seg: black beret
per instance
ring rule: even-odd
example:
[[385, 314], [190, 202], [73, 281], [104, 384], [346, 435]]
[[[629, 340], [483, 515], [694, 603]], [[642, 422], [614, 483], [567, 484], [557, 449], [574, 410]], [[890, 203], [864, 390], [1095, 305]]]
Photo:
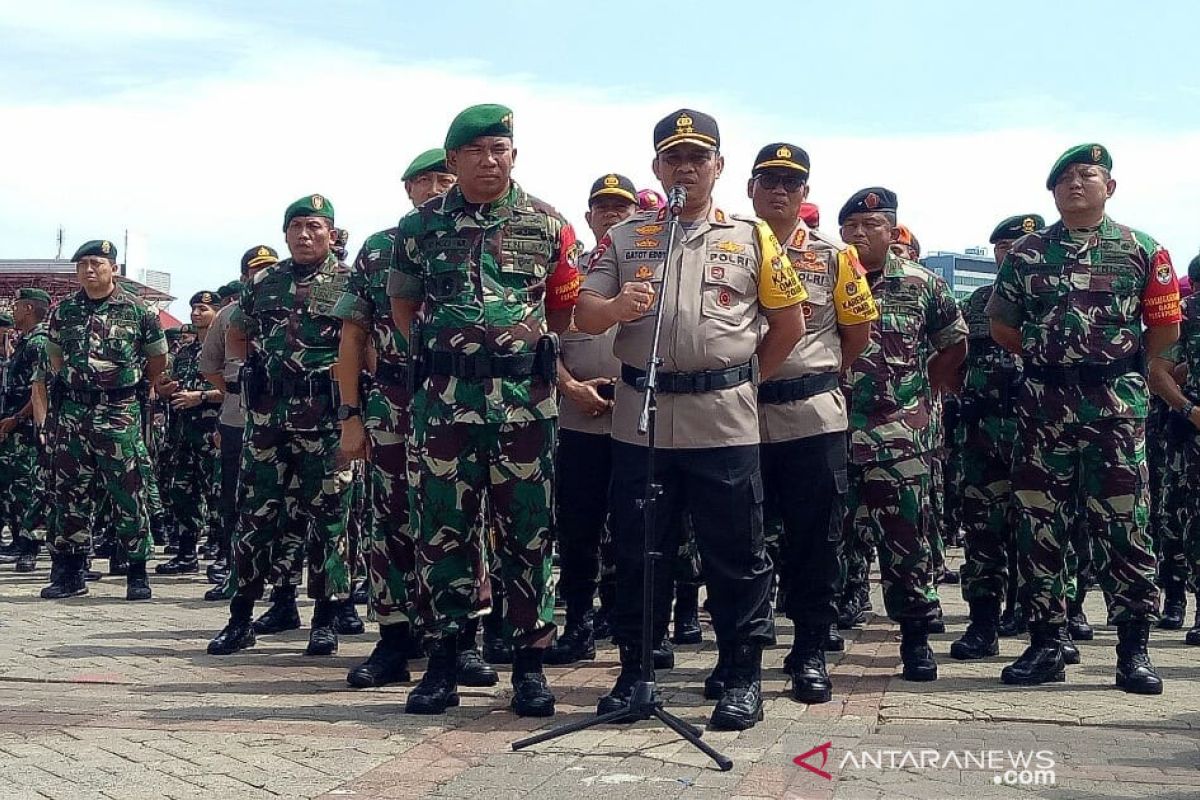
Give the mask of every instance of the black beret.
[[659, 153], [683, 143], [691, 143], [719, 151], [720, 143], [719, 129], [715, 119], [707, 114], [689, 109], [681, 109], [665, 117], [655, 126], [653, 135], [655, 151]]
[[838, 225], [844, 224], [846, 218], [855, 213], [887, 212], [896, 213], [898, 206], [898, 201], [895, 193], [883, 187], [868, 187], [853, 194], [841, 208], [838, 215]]
[[193, 307], [199, 304], [214, 305], [219, 302], [219, 294], [207, 290], [203, 290], [194, 294], [189, 301], [189, 306]]
[[1034, 214], [1012, 216], [999, 223], [990, 236], [989, 241], [993, 245], [1000, 241], [1009, 241], [1018, 239], [1027, 234], [1045, 227], [1045, 221], [1040, 215]]
[[767, 145], [760, 150], [755, 160], [751, 175], [757, 175], [768, 169], [781, 169], [799, 171], [807, 179], [810, 167], [810, 161], [809, 156], [803, 148], [787, 143], [776, 143]]

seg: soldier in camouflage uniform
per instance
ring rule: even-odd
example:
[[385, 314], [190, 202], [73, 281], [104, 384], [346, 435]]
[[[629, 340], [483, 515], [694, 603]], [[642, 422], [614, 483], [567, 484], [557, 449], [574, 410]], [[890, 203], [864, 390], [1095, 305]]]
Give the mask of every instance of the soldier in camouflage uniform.
[[554, 381], [557, 365], [556, 339], [546, 333], [566, 331], [578, 291], [577, 244], [572, 227], [548, 205], [530, 196], [510, 179], [513, 162], [512, 111], [496, 104], [464, 109], [452, 123], [446, 137], [447, 164], [459, 181], [447, 194], [421, 206], [400, 220], [388, 288], [395, 324], [403, 337], [420, 321], [411, 344], [415, 392], [412, 403], [413, 474], [409, 489], [413, 529], [417, 537], [417, 604], [433, 637], [427, 671], [405, 705], [410, 713], [437, 714], [458, 703], [455, 636], [472, 614], [482, 579], [472, 558], [480, 532], [478, 520], [485, 501], [496, 535], [497, 554], [506, 589], [506, 632], [515, 643], [512, 708], [521, 716], [553, 715], [555, 702], [543, 675], [544, 651], [554, 635], [551, 571], [551, 485], [557, 409]]
[[44, 290], [27, 288], [18, 290], [14, 306], [14, 323], [20, 334], [8, 365], [3, 402], [3, 416], [0, 420], [0, 471], [6, 483], [10, 503], [9, 526], [17, 545], [17, 553], [13, 558], [16, 572], [31, 572], [35, 567], [41, 544], [34, 528], [24, 526], [26, 512], [35, 505], [38, 488], [37, 458], [40, 447], [33, 419], [32, 387], [34, 371], [45, 355], [47, 336], [46, 318], [49, 312], [50, 297]]
[[204, 378], [199, 365], [200, 353], [216, 313], [217, 298], [214, 292], [202, 291], [193, 295], [189, 301], [192, 322], [197, 332], [196, 340], [182, 347], [174, 356], [170, 381], [160, 381], [156, 390], [171, 406], [174, 431], [171, 436], [173, 465], [166, 491], [179, 532], [179, 552], [173, 559], [155, 567], [158, 574], [198, 573], [197, 549], [200, 536], [208, 526], [210, 511], [216, 505], [219, 483], [216, 479], [217, 449], [213, 438], [223, 394]]
[[100, 498], [108, 496], [114, 506], [116, 535], [129, 557], [126, 599], [147, 600], [152, 594], [146, 578], [146, 560], [152, 552], [142, 473], [138, 468], [142, 413], [138, 400], [139, 383], [156, 380], [165, 363], [166, 345], [157, 314], [114, 281], [116, 249], [109, 240], [85, 242], [73, 256], [82, 290], [57, 304], [49, 317], [47, 349], [58, 401], [56, 430], [51, 442], [54, 520], [49, 549], [59, 571], [40, 595], [48, 600], [85, 594], [84, 564], [91, 547], [91, 525]]
[[[1012, 448], [1016, 433], [1016, 420], [1012, 410], [1019, 378], [1019, 361], [992, 340], [986, 307], [993, 291], [990, 285], [975, 290], [964, 303], [963, 313], [969, 329], [969, 346], [960, 398], [958, 448], [961, 454], [962, 518], [966, 534], [962, 572], [962, 593], [970, 608], [970, 623], [964, 635], [951, 645], [950, 654], [954, 659], [967, 660], [997, 655], [1001, 599], [1007, 597], [1011, 609], [1015, 604], [1015, 575], [1010, 574], [1010, 553], [1015, 553], [1015, 542], [1012, 532], [1011, 491]], [[990, 238], [999, 266], [1015, 240], [1044, 226], [1044, 220], [1036, 214], [1008, 217], [997, 226]]]
[[[1194, 292], [1182, 302], [1182, 319], [1179, 339], [1164, 353], [1150, 362], [1150, 382], [1153, 390], [1169, 409], [1163, 433], [1170, 442], [1167, 469], [1164, 475], [1163, 521], [1164, 535], [1173, 545], [1163, 559], [1162, 572], [1186, 576], [1188, 590], [1197, 594], [1196, 615], [1193, 625], [1184, 638], [1187, 645], [1200, 646], [1200, 495], [1195, 486], [1195, 476], [1200, 474], [1200, 411], [1196, 403], [1200, 398], [1200, 295]], [[1188, 278], [1192, 287], [1200, 286], [1200, 254], [1188, 264]]]
[[844, 536], [852, 554], [869, 547], [877, 548], [887, 615], [901, 624], [903, 675], [906, 680], [929, 681], [937, 678], [937, 666], [928, 643], [929, 625], [938, 617], [939, 607], [933, 580], [929, 533], [930, 452], [935, 446], [930, 418], [932, 393], [953, 388], [957, 369], [965, 354], [967, 330], [948, 286], [938, 276], [888, 250], [895, 224], [896, 195], [885, 188], [873, 187], [856, 192], [838, 212], [842, 239], [857, 248], [881, 316], [873, 327], [870, 345], [842, 377], [850, 399], [851, 463]]
[[1167, 252], [1148, 235], [1113, 222], [1105, 213], [1106, 200], [1115, 190], [1108, 151], [1099, 144], [1084, 144], [1067, 151], [1054, 165], [1047, 180], [1062, 221], [1018, 239], [1002, 265], [987, 309], [996, 341], [1022, 358], [1024, 380], [1017, 398], [1017, 434], [1012, 477], [1022, 586], [1030, 602], [1031, 645], [1001, 675], [1005, 684], [1032, 685], [1065, 679], [1060, 627], [1065, 624], [1067, 575], [1064, 557], [1071, 532], [1082, 518], [1098, 547], [1097, 577], [1113, 598], [1113, 617], [1118, 629], [1116, 684], [1127, 692], [1158, 694], [1163, 685], [1147, 654], [1148, 631], [1157, 613], [1158, 592], [1154, 582], [1155, 558], [1149, 537], [1145, 432], [1148, 396], [1141, 358], [1159, 356], [1177, 336], [1180, 316], [1178, 284]]
[[237, 588], [230, 604], [230, 622], [208, 645], [209, 654], [226, 655], [256, 643], [251, 618], [254, 602], [260, 598], [280, 548], [307, 552], [309, 597], [316, 600], [306, 654], [331, 656], [338, 648], [335, 617], [342, 606], [350, 603], [351, 575], [345, 559], [345, 535], [350, 469], [338, 446], [335, 388], [331, 370], [336, 358], [341, 321], [332, 310], [344, 289], [350, 269], [330, 250], [335, 210], [323, 195], [313, 194], [296, 201], [285, 211], [283, 228], [291, 257], [261, 270], [245, 288], [229, 324], [229, 349], [234, 356], [245, 355], [247, 367], [242, 389], [248, 414], [240, 476], [239, 518], [233, 550]]
[[[370, 656], [346, 675], [349, 685], [362, 688], [408, 681], [407, 657], [413, 648], [414, 624], [418, 621], [413, 600], [415, 586], [416, 548], [409, 517], [407, 440], [411, 430], [409, 416], [411, 397], [408, 384], [408, 342], [395, 327], [386, 290], [398, 229], [390, 228], [367, 237], [354, 263], [345, 289], [333, 312], [343, 320], [337, 373], [342, 401], [338, 415], [341, 422], [341, 447], [348, 457], [365, 457], [368, 463], [372, 519], [367, 564], [370, 610], [379, 625], [380, 639]], [[448, 191], [455, 181], [445, 166], [445, 151], [439, 148], [419, 154], [401, 176], [410, 199], [416, 207]], [[368, 348], [374, 353], [374, 366], [367, 392], [360, 391], [360, 378], [369, 365]], [[487, 664], [463, 663], [460, 653], [459, 671], [487, 667], [493, 685], [498, 678]], [[475, 659], [474, 632], [469, 631]]]

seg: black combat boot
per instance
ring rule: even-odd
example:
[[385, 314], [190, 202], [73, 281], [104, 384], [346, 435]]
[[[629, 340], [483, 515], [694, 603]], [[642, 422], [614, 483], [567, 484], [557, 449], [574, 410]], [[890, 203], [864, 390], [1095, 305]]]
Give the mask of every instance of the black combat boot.
[[492, 612], [482, 618], [482, 657], [488, 664], [495, 665], [511, 664], [513, 660], [513, 649], [504, 634], [503, 626], [504, 620], [502, 611], [494, 606]]
[[1077, 599], [1068, 601], [1067, 618], [1067, 628], [1072, 639], [1078, 641], [1091, 641], [1094, 637], [1094, 632], [1089, 622], [1083, 607], [1087, 592], [1085, 588], [1081, 586], [1077, 589]]
[[1030, 644], [1017, 660], [1003, 669], [1001, 675], [1002, 682], [1011, 685], [1033, 686], [1045, 683], [1065, 681], [1065, 664], [1061, 643], [1063, 634], [1060, 626], [1042, 622], [1031, 622], [1029, 626], [1030, 634]]
[[555, 697], [549, 688], [543, 670], [543, 658], [545, 651], [540, 648], [515, 648], [514, 655], [512, 681], [514, 692], [511, 702], [511, 708], [520, 717], [549, 717], [554, 715], [555, 707]]
[[[51, 558], [55, 568], [52, 568], [51, 583], [41, 590], [40, 596], [44, 599], [61, 599], [88, 594], [88, 589], [83, 575], [84, 569], [85, 555], [58, 555]], [[53, 571], [57, 567], [57, 574]]]
[[337, 634], [344, 635], [360, 635], [364, 633], [365, 626], [356, 609], [352, 599], [345, 599], [336, 602], [334, 613], [334, 627]]
[[1000, 620], [998, 628], [998, 636], [1005, 638], [1009, 638], [1022, 635], [1028, 631], [1027, 618], [1022, 608], [1015, 603], [1007, 606]]
[[839, 607], [837, 625], [839, 629], [846, 630], [852, 629], [865, 623], [867, 614], [863, 606], [863, 596], [868, 594], [865, 586], [857, 585], [848, 585], [843, 593], [842, 602]]
[[672, 644], [665, 634], [658, 644], [654, 648], [652, 652], [653, 661], [653, 665], [656, 670], [666, 670], [673, 669], [675, 665], [675, 656]]
[[148, 580], [145, 561], [130, 561], [128, 565], [127, 578], [126, 601], [139, 601], [152, 599], [152, 592]]
[[1135, 620], [1118, 624], [1118, 633], [1116, 679], [1116, 686], [1123, 689], [1126, 693], [1154, 695], [1161, 694], [1163, 690], [1163, 683], [1150, 659], [1147, 651], [1150, 623], [1145, 620]]
[[933, 681], [937, 679], [937, 665], [931, 648], [928, 643], [929, 625], [926, 620], [901, 622], [901, 634], [900, 653], [903, 665], [902, 676], [905, 680], [917, 682]]
[[612, 634], [611, 620], [615, 603], [615, 586], [612, 580], [601, 579], [598, 587], [599, 607], [594, 616], [593, 624], [595, 641], [611, 638]]
[[824, 648], [825, 652], [842, 652], [845, 648], [845, 640], [838, 631], [838, 627], [836, 623], [831, 623], [828, 627], [828, 632], [825, 639]]
[[457, 691], [457, 663], [458, 657], [456, 641], [453, 637], [443, 636], [432, 640], [430, 645], [427, 669], [420, 682], [410, 691], [405, 708], [406, 713], [426, 715], [443, 714], [448, 707], [458, 706], [460, 701]]
[[958, 570], [953, 570], [944, 568], [941, 573], [939, 583], [950, 585], [958, 585], [960, 582], [960, 575]]
[[206, 652], [211, 655], [228, 655], [255, 645], [256, 639], [254, 627], [251, 622], [254, 601], [252, 597], [235, 595], [230, 602], [230, 618], [225, 628], [210, 641]]
[[619, 645], [621, 670], [616, 682], [611, 690], [600, 698], [597, 705], [597, 714], [601, 715], [613, 712], [629, 706], [634, 687], [641, 679], [641, 648], [636, 646]]
[[808, 704], [816, 704], [828, 702], [832, 699], [832, 684], [828, 675], [823, 645], [828, 633], [823, 625], [796, 630], [792, 650], [785, 659], [784, 666], [792, 681], [792, 695], [797, 701]]
[[362, 688], [379, 687], [394, 683], [408, 682], [411, 678], [407, 663], [407, 655], [411, 633], [411, 626], [407, 623], [380, 625], [380, 638], [370, 656], [347, 674], [347, 682], [351, 687]]
[[1195, 646], [1200, 645], [1200, 593], [1196, 598], [1196, 609], [1195, 616], [1192, 628], [1188, 630], [1185, 636], [1185, 644]]
[[704, 682], [703, 695], [705, 699], [718, 700], [724, 695], [725, 685], [732, 662], [732, 646], [718, 642], [718, 660], [713, 670]]
[[674, 620], [674, 634], [671, 641], [679, 645], [697, 644], [703, 642], [703, 636], [698, 616], [698, 601], [699, 585], [681, 582], [676, 584], [675, 593]]
[[338, 650], [338, 637], [335, 625], [335, 618], [339, 601], [328, 599], [319, 599], [315, 601], [308, 644], [305, 651], [306, 655], [315, 656], [326, 656], [335, 654]]
[[270, 597], [271, 607], [253, 622], [255, 633], [259, 635], [269, 635], [297, 629], [301, 627], [301, 621], [296, 602], [296, 585], [284, 584], [273, 588]]
[[596, 654], [593, 630], [593, 615], [590, 610], [583, 613], [569, 613], [564, 632], [544, 655], [544, 663], [552, 665], [565, 665], [584, 660], [594, 660]]
[[214, 602], [228, 599], [229, 595], [229, 590], [226, 585], [222, 584], [223, 585], [213, 586], [206, 591], [203, 596], [203, 600], [210, 602]]
[[181, 533], [179, 541], [179, 551], [173, 558], [163, 563], [156, 565], [155, 570], [157, 574], [169, 575], [195, 573], [199, 572], [199, 562], [197, 556], [197, 536], [193, 533]]
[[942, 634], [946, 632], [942, 608], [939, 600], [936, 606], [936, 610], [935, 617], [927, 622], [927, 632], [930, 634]]
[[480, 621], [476, 618], [462, 622], [456, 640], [457, 655], [456, 668], [457, 683], [470, 687], [489, 687], [498, 683], [498, 675], [493, 667], [483, 659], [476, 645], [476, 636]]
[[109, 557], [109, 563], [108, 574], [111, 576], [127, 576], [130, 563], [127, 552], [124, 547], [120, 542], [114, 542]]
[[206, 578], [209, 583], [215, 585], [222, 585], [228, 578], [229, 572], [228, 559], [222, 558], [215, 561], [206, 568]]
[[1164, 589], [1165, 599], [1162, 613], [1157, 624], [1158, 628], [1169, 630], [1177, 630], [1182, 628], [1186, 612], [1186, 594], [1183, 582], [1176, 579], [1170, 579]]
[[998, 655], [999, 598], [987, 598], [969, 601], [970, 613], [970, 622], [962, 637], [951, 644], [950, 657], [959, 660], [973, 660]]
[[1076, 665], [1080, 663], [1081, 659], [1080, 653], [1071, 636], [1068, 626], [1064, 625], [1059, 627], [1060, 640], [1060, 644], [1063, 655], [1063, 660], [1066, 665]]
[[763, 719], [763, 706], [761, 690], [761, 668], [762, 646], [754, 643], [739, 643], [733, 648], [732, 661], [725, 684], [725, 691], [712, 712], [709, 725], [716, 730], [747, 730]]
[[21, 552], [15, 564], [14, 571], [18, 573], [26, 573], [35, 571], [40, 549], [40, 543], [34, 539], [23, 538], [18, 542], [21, 548]]

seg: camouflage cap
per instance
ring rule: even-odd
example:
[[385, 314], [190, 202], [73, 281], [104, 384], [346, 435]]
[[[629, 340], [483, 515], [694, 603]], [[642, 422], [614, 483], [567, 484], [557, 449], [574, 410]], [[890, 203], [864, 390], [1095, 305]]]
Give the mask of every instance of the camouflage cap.
[[445, 150], [455, 150], [482, 136], [513, 137], [513, 111], [505, 106], [496, 104], [483, 104], [467, 108], [456, 116], [449, 127], [444, 143]]
[[636, 188], [631, 180], [623, 175], [610, 173], [598, 179], [592, 184], [588, 199], [589, 207], [595, 199], [604, 196], [614, 196], [635, 204], [639, 202]]
[[898, 199], [895, 193], [883, 187], [868, 187], [857, 192], [850, 197], [839, 211], [837, 224], [842, 225], [849, 216], [856, 213], [888, 212], [895, 214], [898, 208]]
[[810, 168], [810, 158], [805, 150], [795, 145], [780, 142], [766, 145], [759, 152], [754, 161], [752, 172], [754, 176], [771, 169], [779, 169], [797, 171], [807, 178]]
[[189, 301], [189, 306], [194, 307], [199, 304], [214, 305], [219, 301], [219, 294], [208, 290], [201, 290], [193, 295]]
[[1187, 274], [1190, 281], [1194, 284], [1200, 283], [1200, 254], [1198, 254], [1188, 263]]
[[284, 216], [283, 229], [285, 233], [291, 221], [298, 217], [322, 217], [328, 219], [332, 225], [334, 218], [334, 208], [332, 203], [321, 194], [313, 194], [301, 198], [288, 206]]
[[1063, 153], [1054, 164], [1047, 179], [1046, 186], [1047, 190], [1053, 190], [1058, 179], [1067, 168], [1074, 164], [1095, 164], [1111, 171], [1112, 165], [1111, 155], [1103, 145], [1096, 143], [1090, 143], [1074, 146]]
[[663, 118], [655, 125], [653, 133], [654, 147], [657, 154], [681, 144], [689, 143], [715, 150], [720, 149], [720, 136], [718, 124], [714, 118], [701, 112], [689, 109], [680, 109]]
[[49, 305], [51, 301], [49, 293], [44, 290], [36, 288], [22, 288], [17, 291], [16, 296], [17, 301], [25, 300], [42, 303]]
[[72, 257], [72, 262], [77, 262], [87, 256], [97, 256], [109, 259], [115, 263], [118, 251], [115, 245], [109, 240], [92, 240], [85, 243], [79, 247]]
[[445, 173], [449, 171], [446, 165], [446, 153], [444, 148], [434, 148], [425, 151], [419, 155], [410, 163], [401, 176], [402, 180], [407, 181], [427, 172], [438, 172]]
[[251, 248], [244, 253], [240, 261], [241, 272], [245, 273], [251, 268], [266, 266], [279, 262], [278, 254], [276, 250], [266, 245], [260, 245]]
[[1027, 234], [1045, 227], [1044, 218], [1037, 214], [1018, 215], [1007, 218], [998, 224], [991, 234], [988, 242], [994, 245], [998, 242], [1016, 240]]

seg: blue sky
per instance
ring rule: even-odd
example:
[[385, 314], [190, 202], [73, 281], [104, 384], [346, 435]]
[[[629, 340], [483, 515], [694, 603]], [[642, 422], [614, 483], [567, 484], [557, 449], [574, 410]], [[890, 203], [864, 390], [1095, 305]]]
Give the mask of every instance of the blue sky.
[[[930, 250], [981, 244], [996, 220], [1011, 213], [1054, 211], [1040, 180], [1058, 152], [1077, 141], [1103, 140], [1113, 151], [1119, 189], [1111, 213], [1165, 241], [1181, 268], [1200, 243], [1194, 220], [1195, 148], [1200, 145], [1200, 82], [1193, 52], [1200, 15], [1193, 4], [896, 2], [684, 4], [614, 3], [182, 2], [43, 0], [34, 4], [7, 2], [0, 16], [0, 132], [8, 163], [0, 175], [0, 253], [7, 257], [52, 255], [54, 230], [63, 223], [69, 243], [132, 230], [141, 265], [172, 270], [176, 295], [230, 280], [238, 254], [258, 240], [281, 246], [277, 219], [290, 199], [315, 190], [333, 198], [355, 248], [364, 236], [393, 222], [407, 207], [397, 177], [403, 161], [440, 140], [453, 111], [476, 101], [505, 102], [516, 110], [519, 181], [582, 225], [583, 195], [594, 176], [615, 169], [649, 185], [650, 130], [657, 119], [683, 104], [710, 112], [722, 123], [728, 164], [717, 197], [732, 210], [746, 209], [743, 180], [756, 147], [781, 138], [805, 146], [813, 157], [813, 195], [831, 218], [848, 193], [866, 184], [884, 184], [900, 193], [902, 215]], [[339, 114], [313, 114], [314, 98], [340, 99]]]

